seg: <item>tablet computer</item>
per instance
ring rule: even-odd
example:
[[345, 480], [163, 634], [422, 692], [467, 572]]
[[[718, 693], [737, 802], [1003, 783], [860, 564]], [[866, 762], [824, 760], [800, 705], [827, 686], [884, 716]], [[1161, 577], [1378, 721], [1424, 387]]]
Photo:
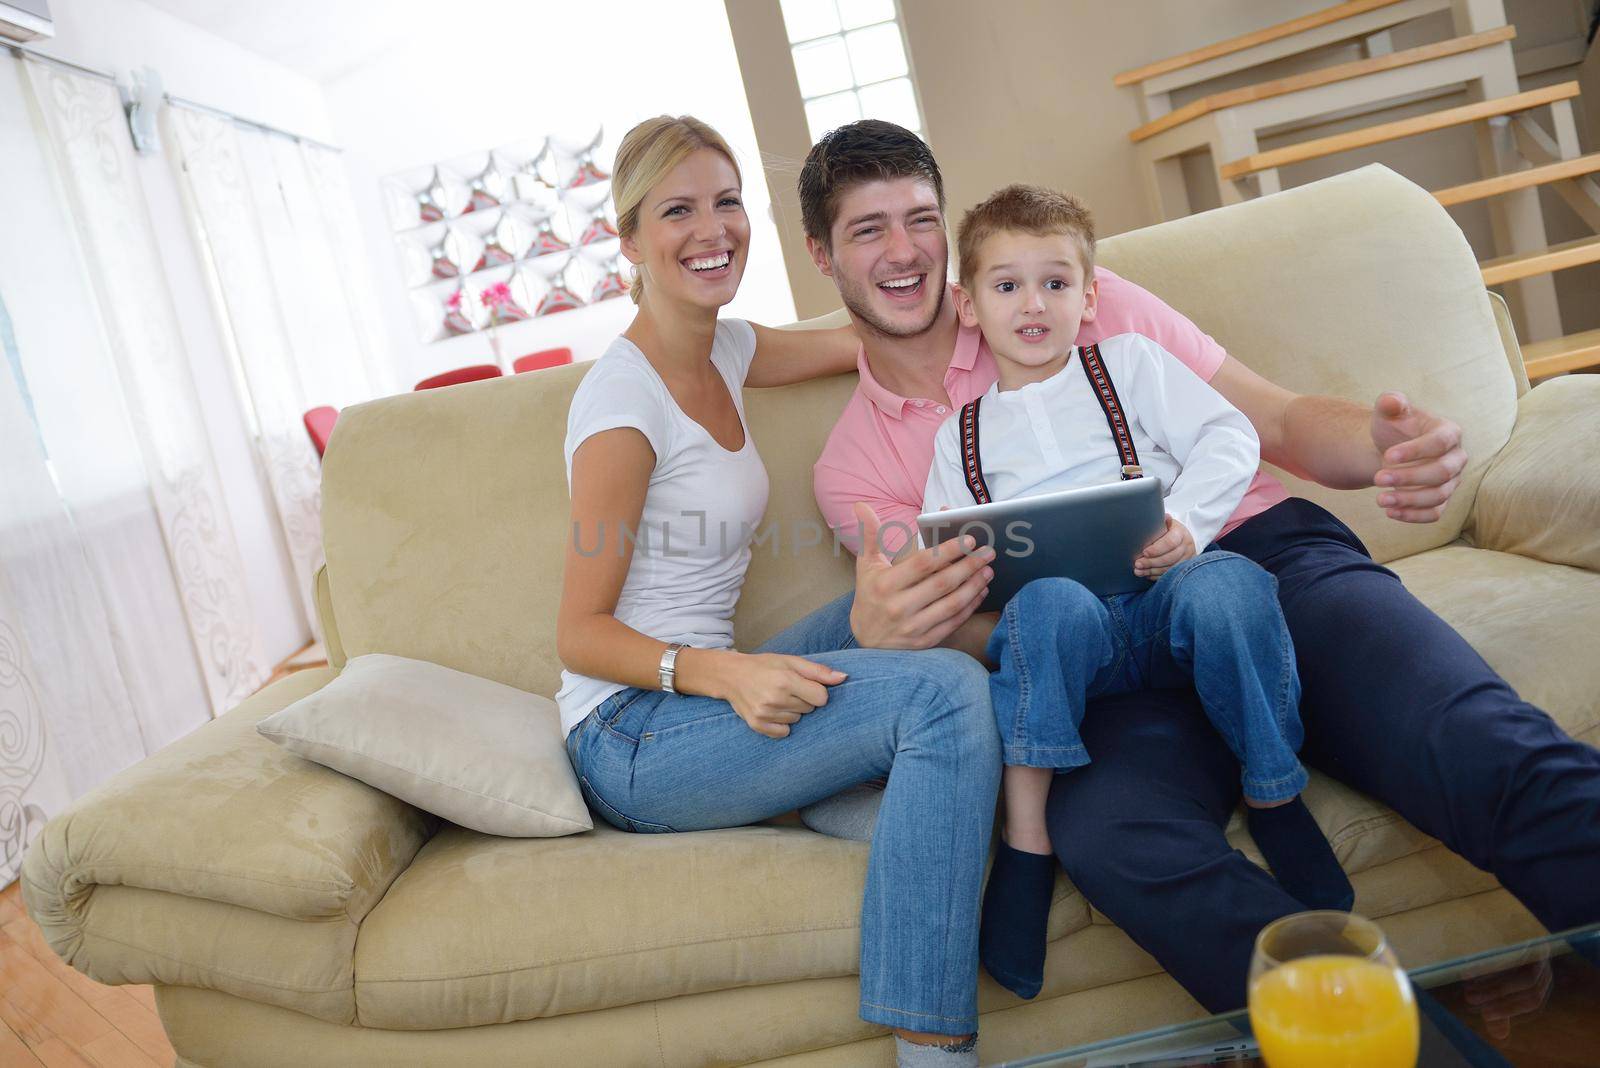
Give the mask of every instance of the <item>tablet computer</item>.
[[917, 523], [924, 544], [931, 546], [965, 534], [995, 548], [994, 577], [980, 611], [997, 611], [1030, 580], [1047, 577], [1074, 578], [1100, 597], [1148, 589], [1153, 580], [1135, 575], [1132, 564], [1143, 548], [1163, 532], [1165, 511], [1161, 479], [1149, 476], [1097, 486], [1078, 488], [918, 515]]

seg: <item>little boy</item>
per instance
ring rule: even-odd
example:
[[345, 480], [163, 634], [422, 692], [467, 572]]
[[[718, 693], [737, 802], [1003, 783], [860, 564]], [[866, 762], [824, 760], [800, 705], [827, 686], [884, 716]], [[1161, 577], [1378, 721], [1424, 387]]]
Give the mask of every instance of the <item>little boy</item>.
[[1072, 196], [1013, 184], [967, 213], [959, 229], [957, 306], [963, 325], [980, 327], [998, 365], [998, 383], [939, 427], [923, 511], [1012, 498], [1136, 477], [1160, 477], [1165, 492], [1166, 528], [1134, 561], [1135, 573], [1154, 581], [1142, 592], [1100, 598], [1070, 579], [1035, 580], [1009, 600], [988, 645], [993, 705], [1004, 746], [1004, 824], [983, 906], [979, 945], [986, 970], [1015, 994], [1031, 999], [1040, 989], [1055, 864], [1043, 814], [1052, 776], [1090, 762], [1078, 732], [1088, 698], [1142, 688], [1193, 685], [1209, 717], [1241, 761], [1250, 829], [1281, 885], [1309, 908], [1349, 908], [1354, 894], [1327, 842], [1299, 798], [1308, 775], [1295, 756], [1304, 736], [1297, 712], [1300, 690], [1292, 647], [1271, 575], [1241, 555], [1205, 549], [1240, 503], [1259, 464], [1259, 442], [1247, 418], [1161, 346], [1139, 334], [1122, 334], [1082, 350], [1073, 346], [1081, 324], [1095, 317], [1094, 232], [1088, 212]]

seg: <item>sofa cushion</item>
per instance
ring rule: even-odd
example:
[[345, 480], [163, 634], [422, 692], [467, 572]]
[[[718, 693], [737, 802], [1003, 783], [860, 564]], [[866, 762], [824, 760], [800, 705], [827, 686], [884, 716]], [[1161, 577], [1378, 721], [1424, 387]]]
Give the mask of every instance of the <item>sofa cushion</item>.
[[437, 819], [363, 784], [277, 748], [254, 732], [257, 721], [332, 681], [334, 671], [314, 668], [292, 674], [102, 785], [50, 820], [25, 856], [21, 883], [24, 902], [48, 943], [66, 962], [102, 984], [151, 983], [209, 987], [338, 1022], [351, 1022], [355, 1013], [351, 970], [357, 926], [438, 825]]
[[257, 723], [257, 732], [290, 751], [351, 776], [430, 813], [489, 834], [523, 837], [548, 837], [587, 831], [593, 825], [565, 750], [556, 705], [546, 698], [428, 662], [383, 654], [367, 654], [350, 660], [335, 681]]
[[[555, 625], [569, 525], [569, 501], [561, 459], [567, 407], [589, 364], [392, 397], [343, 410], [337, 445], [324, 460], [323, 526], [327, 558], [326, 587], [342, 651], [348, 655], [387, 653], [424, 660], [549, 697], [557, 691], [561, 666], [555, 652]], [[810, 467], [856, 382], [855, 373], [793, 387], [746, 391], [747, 422], [773, 482], [762, 530], [779, 529], [780, 535], [757, 545], [735, 620], [738, 643], [756, 645], [851, 585], [851, 563], [831, 554], [828, 537], [796, 547], [820, 522], [811, 491]]]
[[1458, 543], [1389, 564], [1419, 599], [1457, 630], [1524, 699], [1547, 712], [1570, 735], [1594, 743], [1600, 726], [1600, 656], [1596, 656], [1596, 606], [1600, 604], [1600, 573]]
[[[893, 1065], [893, 1045], [881, 1028], [858, 1019], [859, 988], [853, 976], [723, 990], [592, 1012], [447, 1031], [388, 1030], [336, 1026], [275, 1007], [206, 989], [162, 986], [155, 991], [164, 1024], [179, 1055], [177, 1068], [344, 1068], [375, 1064], [387, 1068], [434, 1068], [441, 1065], [648, 1065], [660, 1068], [761, 1064], [776, 1068], [851, 1068]], [[1121, 932], [1109, 927], [1090, 927], [1051, 947], [1041, 997], [1024, 1004], [986, 978], [979, 980], [980, 1054], [985, 1064], [1024, 1058], [1049, 1050], [1205, 1014], [1197, 1005]], [[1497, 890], [1385, 918], [1383, 925], [1406, 966], [1416, 966], [1536, 936], [1541, 928], [1507, 893]]]
[[106, 985], [143, 984], [192, 987], [220, 991], [339, 1024], [354, 1024], [353, 956], [359, 925], [343, 915], [318, 921], [288, 919], [230, 904], [121, 885], [98, 886], [83, 911], [73, 963], [97, 981]]
[[[766, 826], [662, 835], [628, 834], [599, 823], [591, 833], [556, 839], [500, 839], [448, 826], [429, 842], [363, 924], [356, 947], [357, 1015], [364, 1026], [403, 1029], [459, 1027], [568, 1014], [706, 991], [857, 973], [861, 908], [868, 844], [828, 838], [802, 828]], [[1086, 905], [1061, 880], [1049, 936], [1061, 937], [1088, 924]]]
[[58, 954], [94, 977], [93, 967], [76, 958], [78, 916], [98, 884], [121, 884], [235, 905], [295, 920], [347, 919], [358, 923], [438, 826], [437, 819], [350, 778], [308, 762], [267, 742], [255, 732], [256, 722], [331, 682], [336, 673], [328, 669], [308, 669], [288, 676], [83, 796], [47, 824], [26, 855], [21, 886], [30, 912]]
[[1493, 458], [1476, 497], [1466, 539], [1476, 546], [1591, 570], [1600, 570], [1600, 466], [1576, 458], [1593, 458], [1600, 450], [1600, 375], [1586, 374], [1552, 377], [1521, 398], [1515, 432], [1505, 448]]

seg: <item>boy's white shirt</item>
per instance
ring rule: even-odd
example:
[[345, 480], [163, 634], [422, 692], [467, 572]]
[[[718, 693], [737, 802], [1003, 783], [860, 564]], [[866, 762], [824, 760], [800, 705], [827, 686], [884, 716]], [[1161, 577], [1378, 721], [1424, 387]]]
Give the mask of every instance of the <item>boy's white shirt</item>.
[[[1120, 399], [1144, 475], [1162, 478], [1166, 511], [1189, 530], [1199, 551], [1216, 538], [1242, 500], [1260, 463], [1259, 439], [1246, 416], [1159, 344], [1132, 332], [1100, 341], [1100, 355]], [[984, 478], [993, 501], [1119, 481], [1122, 463], [1114, 438], [1075, 349], [1063, 369], [1048, 379], [1006, 392], [992, 386], [980, 402], [978, 437]], [[975, 504], [965, 479], [957, 412], [937, 429], [934, 459], [924, 495], [924, 513]]]

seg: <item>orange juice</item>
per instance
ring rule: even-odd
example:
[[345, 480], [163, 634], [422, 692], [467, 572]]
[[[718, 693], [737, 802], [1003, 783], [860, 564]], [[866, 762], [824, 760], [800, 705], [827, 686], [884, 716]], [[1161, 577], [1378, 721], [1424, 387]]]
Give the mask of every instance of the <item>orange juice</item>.
[[1418, 1057], [1419, 1037], [1417, 1010], [1409, 984], [1401, 972], [1381, 964], [1351, 956], [1321, 955], [1292, 960], [1258, 977], [1249, 994], [1249, 1016], [1263, 1055], [1270, 1068], [1414, 1068]]

